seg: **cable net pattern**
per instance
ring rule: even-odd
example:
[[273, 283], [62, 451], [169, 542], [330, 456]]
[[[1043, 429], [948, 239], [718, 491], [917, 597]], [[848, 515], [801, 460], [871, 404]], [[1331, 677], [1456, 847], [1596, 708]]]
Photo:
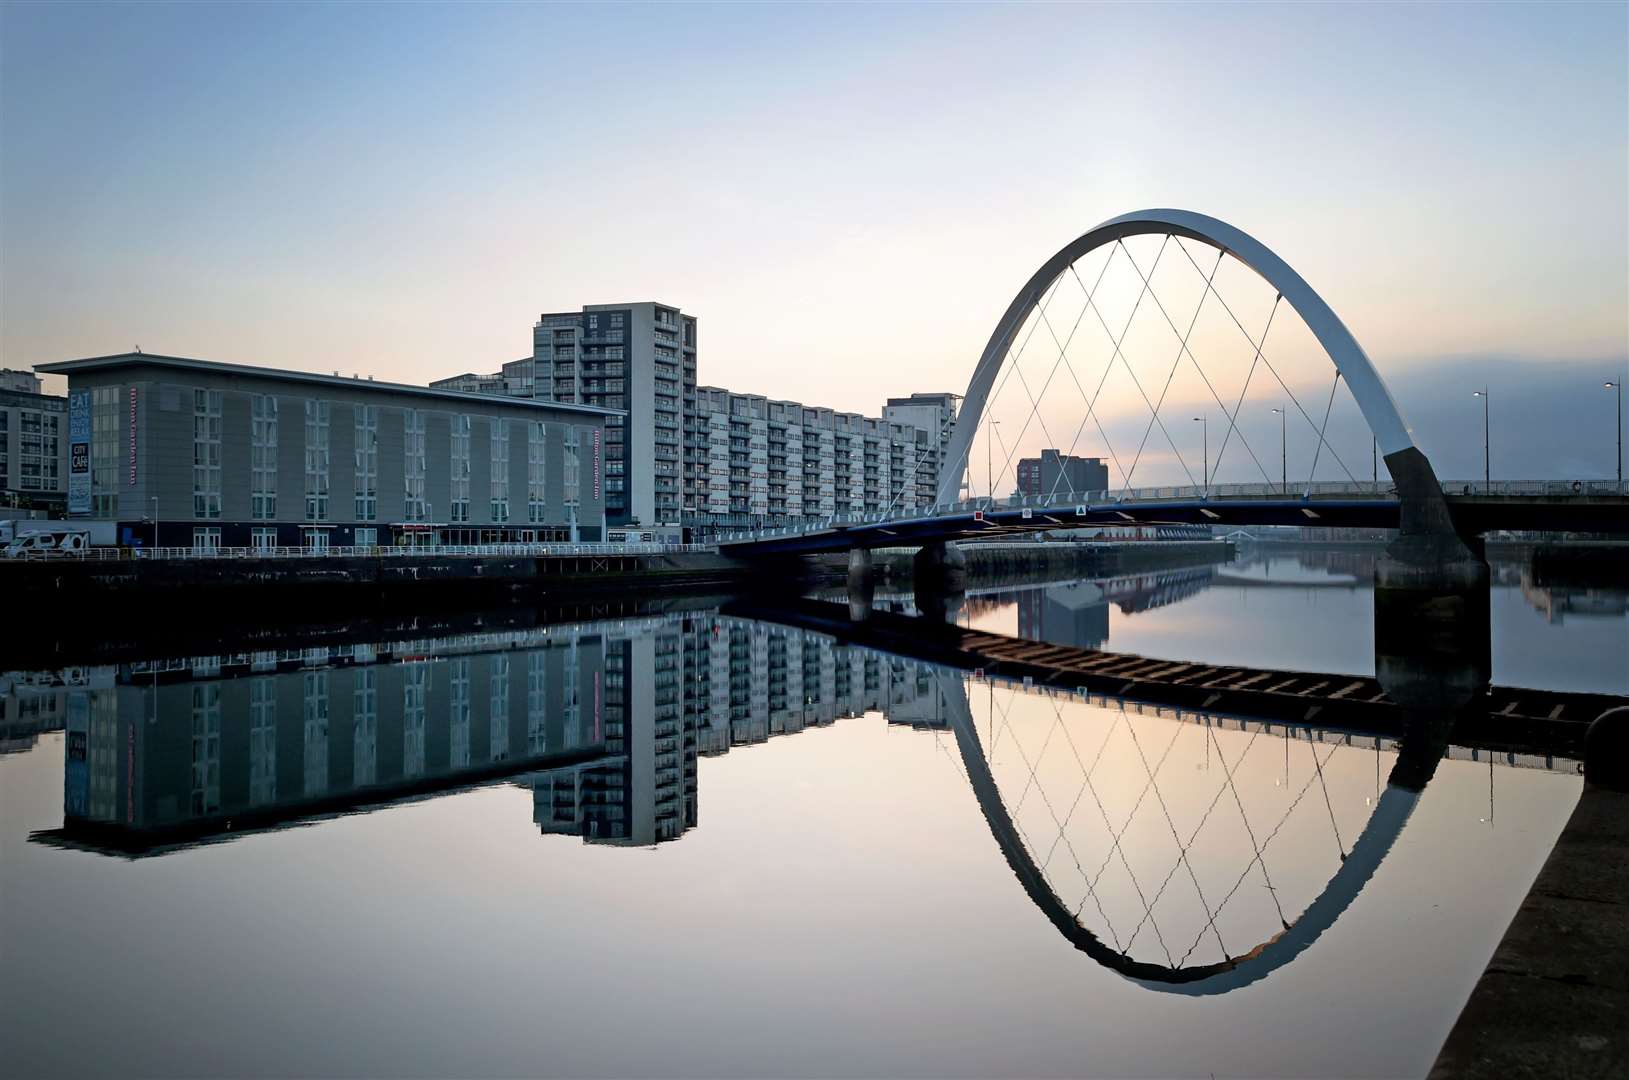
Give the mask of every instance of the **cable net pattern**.
[[[1169, 234], [1121, 239], [1087, 252], [1055, 278], [1013, 338], [965, 459], [947, 465], [965, 473], [967, 495], [1003, 498], [1014, 492], [1017, 461], [1050, 447], [1068, 455], [1100, 457], [1108, 467], [1110, 491], [1178, 483], [1205, 489], [1222, 480], [1264, 482], [1292, 492], [1315, 481], [1377, 479], [1380, 465], [1366, 424], [1328, 356], [1293, 309], [1262, 279], [1233, 257], [1200, 241]], [[1039, 495], [1065, 499], [1080, 495], [1066, 469]]]
[[1396, 755], [1373, 739], [1329, 743], [1287, 729], [1242, 731], [1224, 724], [1103, 708], [1067, 694], [974, 681], [968, 684], [969, 703], [992, 775], [1032, 861], [1081, 925], [1131, 959], [1178, 968], [1236, 959], [1283, 932], [1327, 885], [1367, 821]]

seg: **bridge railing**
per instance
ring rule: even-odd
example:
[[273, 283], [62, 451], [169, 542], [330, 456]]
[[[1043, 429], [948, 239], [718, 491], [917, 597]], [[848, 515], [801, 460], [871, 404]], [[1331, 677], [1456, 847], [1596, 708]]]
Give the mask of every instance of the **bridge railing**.
[[1443, 488], [1448, 495], [1533, 497], [1600, 497], [1629, 496], [1629, 482], [1620, 483], [1614, 480], [1532, 481], [1487, 481], [1443, 482]]
[[613, 556], [715, 551], [714, 544], [644, 543], [559, 543], [411, 546], [382, 545], [310, 547], [298, 546], [242, 547], [93, 547], [77, 551], [27, 553], [14, 557], [12, 561], [57, 560], [106, 561], [129, 560], [309, 559], [358, 557], [403, 559], [452, 556], [477, 557]]
[[967, 499], [952, 504], [884, 511], [843, 513], [804, 519], [786, 525], [721, 533], [717, 539], [725, 543], [798, 536], [858, 526], [914, 521], [963, 514], [1028, 508], [1071, 514], [1079, 508], [1102, 508], [1130, 502], [1167, 501], [1201, 501], [1232, 498], [1272, 498], [1295, 499], [1323, 496], [1363, 496], [1382, 499], [1395, 497], [1395, 487], [1389, 480], [1377, 482], [1325, 482], [1285, 486], [1274, 484], [1216, 484], [1207, 489], [1195, 486], [1169, 486], [1128, 489], [1112, 489], [1041, 496], [1017, 495], [1002, 499], [983, 498]]
[[[862, 526], [917, 521], [975, 513], [1029, 509], [1069, 515], [1081, 509], [1107, 509], [1130, 503], [1220, 501], [1234, 499], [1279, 499], [1295, 501], [1323, 498], [1396, 499], [1396, 485], [1388, 479], [1376, 481], [1330, 481], [1292, 484], [1244, 483], [1111, 489], [1041, 496], [1017, 495], [1006, 498], [972, 498], [949, 504], [884, 511], [830, 514], [763, 529], [738, 530], [719, 534], [719, 543], [747, 542], [807, 535]], [[1573, 481], [1443, 482], [1443, 489], [1448, 495], [1554, 497], [1629, 496], [1629, 485], [1607, 480]]]

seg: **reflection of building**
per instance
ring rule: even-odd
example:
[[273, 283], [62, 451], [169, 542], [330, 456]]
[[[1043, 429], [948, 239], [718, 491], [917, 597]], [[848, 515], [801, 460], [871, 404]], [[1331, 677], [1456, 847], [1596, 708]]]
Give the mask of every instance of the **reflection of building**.
[[65, 828], [43, 839], [138, 855], [509, 777], [532, 789], [534, 819], [543, 832], [576, 836], [593, 843], [645, 845], [676, 839], [698, 823], [697, 758], [874, 710], [913, 727], [943, 727], [944, 708], [929, 674], [917, 663], [835, 643], [822, 635], [734, 618], [699, 614], [650, 617], [372, 645], [251, 653], [81, 670], [25, 686], [8, 676], [0, 701], [13, 720], [21, 698], [39, 730], [66, 729]]
[[78, 690], [82, 699], [84, 689], [106, 685], [108, 669], [76, 667], [53, 672], [0, 672], [0, 754], [27, 750], [34, 746], [39, 734], [64, 729], [73, 691]]
[[1017, 492], [1029, 496], [1069, 496], [1080, 493], [1106, 490], [1109, 485], [1107, 467], [1101, 459], [1064, 454], [1055, 449], [1044, 449], [1039, 457], [1021, 459], [1017, 466]]
[[1109, 606], [1100, 582], [1083, 581], [1020, 592], [1018, 596], [1018, 635], [1028, 639], [1084, 648], [1099, 648], [1109, 637]]
[[698, 823], [697, 759], [875, 710], [891, 720], [918, 728], [944, 727], [944, 709], [930, 675], [919, 664], [837, 644], [823, 635], [738, 618], [701, 615], [628, 621], [607, 626], [606, 758], [532, 775], [534, 817], [543, 832], [577, 835], [591, 842], [646, 844], [676, 839]]
[[1084, 648], [1100, 648], [1108, 641], [1110, 632], [1109, 609], [1111, 604], [1127, 614], [1163, 607], [1202, 591], [1214, 582], [1214, 567], [1200, 566], [1092, 581], [1072, 582], [997, 594], [1008, 600], [1017, 600], [1019, 637]]
[[500, 636], [254, 653], [109, 669], [105, 687], [66, 688], [67, 764], [64, 807], [67, 831], [93, 831], [101, 842], [122, 850], [145, 851], [231, 829], [237, 831], [433, 791], [559, 759], [576, 760], [602, 755], [605, 739], [598, 689], [605, 663], [603, 642], [594, 632], [528, 631]]
[[1548, 623], [1560, 624], [1566, 616], [1590, 617], [1594, 616], [1623, 617], [1629, 610], [1629, 590], [1613, 589], [1545, 587], [1536, 584], [1530, 574], [1524, 571], [1519, 579], [1523, 596], [1533, 608], [1544, 616]]

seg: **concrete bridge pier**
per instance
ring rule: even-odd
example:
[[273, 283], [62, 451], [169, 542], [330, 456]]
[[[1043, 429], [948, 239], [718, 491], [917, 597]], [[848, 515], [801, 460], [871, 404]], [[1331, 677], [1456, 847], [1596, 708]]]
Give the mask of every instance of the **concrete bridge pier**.
[[1400, 496], [1400, 534], [1375, 565], [1374, 624], [1377, 681], [1404, 708], [1440, 715], [1452, 715], [1485, 690], [1491, 677], [1490, 574], [1480, 538], [1460, 535], [1430, 464], [1418, 449], [1411, 447], [1385, 457]]
[[954, 622], [965, 602], [966, 596], [967, 562], [965, 554], [953, 543], [937, 542], [923, 546], [913, 558], [913, 588], [916, 606], [920, 614], [935, 621]]
[[924, 545], [913, 558], [913, 580], [916, 590], [920, 593], [925, 587], [950, 591], [964, 591], [967, 572], [967, 558], [956, 544], [939, 541]]
[[874, 599], [875, 577], [872, 553], [869, 549], [857, 548], [849, 550], [847, 586], [850, 619], [854, 622], [863, 622], [870, 618]]

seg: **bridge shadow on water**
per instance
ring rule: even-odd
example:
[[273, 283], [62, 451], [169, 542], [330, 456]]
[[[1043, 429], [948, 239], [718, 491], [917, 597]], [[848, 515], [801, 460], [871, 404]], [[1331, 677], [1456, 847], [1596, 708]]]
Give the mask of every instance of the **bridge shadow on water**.
[[[1584, 724], [1622, 699], [1488, 686], [1485, 618], [1481, 634], [1391, 633], [1377, 609], [1376, 678], [1176, 662], [1103, 651], [1085, 623], [1086, 644], [1057, 644], [957, 626], [946, 616], [971, 606], [1046, 596], [1076, 594], [1131, 610], [1175, 602], [1218, 583], [1214, 566], [925, 600], [926, 614], [830, 599], [722, 601], [702, 610], [649, 612], [518, 627], [501, 621], [447, 635], [218, 654], [9, 676], [11, 698], [32, 701], [42, 729], [65, 731], [64, 826], [32, 834], [34, 843], [143, 859], [496, 783], [529, 789], [536, 827], [600, 846], [675, 842], [698, 823], [699, 758], [870, 712], [950, 746], [1000, 853], [1028, 897], [1068, 943], [1105, 967], [1152, 989], [1195, 995], [1224, 993], [1256, 981], [1305, 953], [1359, 897], [1401, 835], [1442, 759], [1472, 757], [1515, 767], [1577, 772]], [[1326, 574], [1335, 589], [1363, 572], [1356, 564]], [[1248, 560], [1222, 575], [1251, 576]]]

